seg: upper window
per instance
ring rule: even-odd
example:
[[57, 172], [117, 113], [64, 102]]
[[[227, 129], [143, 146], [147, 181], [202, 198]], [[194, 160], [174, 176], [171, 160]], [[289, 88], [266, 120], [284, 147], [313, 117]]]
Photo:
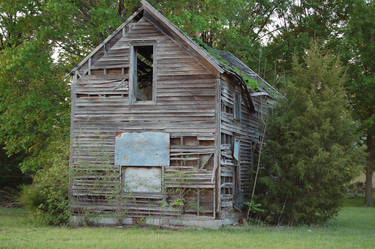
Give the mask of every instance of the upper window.
[[131, 81], [132, 87], [131, 86], [132, 96], [132, 103], [139, 103], [146, 102], [155, 101], [154, 90], [155, 85], [154, 72], [154, 45], [133, 45], [132, 48], [133, 60], [131, 64], [132, 70], [132, 77]]
[[240, 120], [241, 118], [241, 98], [240, 94], [236, 93], [234, 95], [234, 119], [236, 120]]

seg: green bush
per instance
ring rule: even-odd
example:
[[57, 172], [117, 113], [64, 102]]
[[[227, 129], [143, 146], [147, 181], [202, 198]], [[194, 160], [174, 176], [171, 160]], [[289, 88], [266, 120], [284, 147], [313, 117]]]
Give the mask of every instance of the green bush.
[[262, 154], [263, 162], [261, 173], [256, 190], [256, 196], [255, 203], [261, 203], [265, 213], [255, 214], [267, 223], [278, 224], [311, 224], [324, 222], [338, 213], [345, 193], [345, 187], [358, 173], [365, 158], [364, 150], [360, 144], [360, 136], [357, 125], [350, 116], [350, 109], [343, 86], [344, 80], [342, 68], [335, 57], [331, 55], [323, 55], [316, 45], [309, 50], [303, 63], [299, 63], [295, 60], [293, 68], [293, 76], [286, 89], [286, 98], [280, 101], [268, 118], [266, 144]]
[[69, 157], [68, 142], [59, 140], [50, 144], [49, 148], [45, 156], [45, 163], [47, 166], [43, 169], [38, 171], [34, 178], [34, 183], [23, 187], [21, 193], [21, 203], [29, 212], [34, 219], [39, 223], [54, 225], [61, 225], [69, 223], [68, 196], [68, 192], [69, 180], [68, 176], [69, 164]]

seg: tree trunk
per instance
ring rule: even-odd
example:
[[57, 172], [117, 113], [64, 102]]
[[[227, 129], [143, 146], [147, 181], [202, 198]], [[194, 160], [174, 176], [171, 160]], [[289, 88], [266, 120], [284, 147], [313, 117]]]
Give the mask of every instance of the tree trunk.
[[368, 206], [373, 206], [372, 189], [373, 188], [372, 181], [373, 172], [374, 156], [374, 152], [373, 139], [372, 135], [368, 133], [367, 136], [367, 145], [368, 157], [366, 171], [366, 179], [365, 200], [365, 204]]
[[124, 4], [124, 0], [119, 0], [118, 3], [118, 16], [122, 19], [120, 20], [124, 21], [124, 10], [125, 8]]

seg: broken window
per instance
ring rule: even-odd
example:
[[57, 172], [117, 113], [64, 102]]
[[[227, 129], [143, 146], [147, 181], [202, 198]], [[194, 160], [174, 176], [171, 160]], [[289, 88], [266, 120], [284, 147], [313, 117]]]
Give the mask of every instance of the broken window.
[[154, 46], [152, 45], [133, 46], [133, 63], [132, 68], [133, 70], [132, 83], [134, 102], [150, 101], [154, 100], [153, 92], [154, 78], [153, 80], [154, 66]]
[[235, 92], [234, 98], [235, 96], [234, 101], [234, 119], [236, 120], [240, 120], [241, 118], [241, 98], [240, 94], [236, 93]]
[[240, 155], [240, 140], [236, 138], [235, 137], [234, 142], [233, 154], [234, 160], [235, 158], [238, 162]]

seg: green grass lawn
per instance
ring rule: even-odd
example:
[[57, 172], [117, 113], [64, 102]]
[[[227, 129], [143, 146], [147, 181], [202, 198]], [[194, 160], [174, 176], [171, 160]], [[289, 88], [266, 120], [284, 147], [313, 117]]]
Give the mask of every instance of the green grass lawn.
[[225, 228], [217, 231], [211, 230], [182, 230], [178, 231], [160, 230], [153, 228], [133, 228], [129, 229], [109, 228], [76, 228], [39, 226], [34, 225], [27, 217], [26, 212], [22, 209], [12, 209], [0, 208], [0, 248], [93, 248], [171, 248], [175, 249], [186, 248], [226, 248], [296, 248], [300, 249], [307, 248], [375, 248], [375, 208], [370, 208], [354, 206], [349, 206], [342, 209], [338, 217], [325, 225], [306, 227], [286, 227], [280, 228], [255, 226], [236, 228]]

